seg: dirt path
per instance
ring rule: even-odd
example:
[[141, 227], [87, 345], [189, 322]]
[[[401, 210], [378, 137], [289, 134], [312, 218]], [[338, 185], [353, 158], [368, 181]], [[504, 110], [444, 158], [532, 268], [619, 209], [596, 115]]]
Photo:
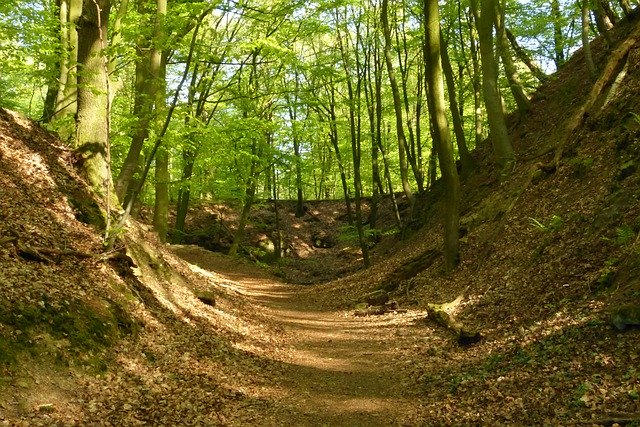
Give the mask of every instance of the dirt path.
[[260, 314], [278, 333], [279, 349], [268, 349], [260, 354], [275, 361], [277, 368], [263, 390], [260, 402], [248, 401], [240, 405], [233, 417], [233, 425], [360, 426], [413, 425], [412, 418], [418, 408], [418, 400], [411, 388], [411, 356], [420, 343], [425, 327], [416, 325], [417, 313], [399, 314], [362, 318], [355, 317], [349, 312], [324, 311], [314, 307], [309, 294], [302, 288], [283, 284], [251, 265], [233, 261], [214, 253], [188, 246], [175, 249], [176, 253], [190, 263], [225, 276], [234, 281], [237, 292], [246, 296], [259, 308]]

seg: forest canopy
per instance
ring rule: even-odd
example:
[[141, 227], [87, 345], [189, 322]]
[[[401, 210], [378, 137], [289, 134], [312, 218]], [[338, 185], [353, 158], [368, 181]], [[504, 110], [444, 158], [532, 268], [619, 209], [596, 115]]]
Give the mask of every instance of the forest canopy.
[[[257, 199], [297, 199], [300, 216], [306, 199], [344, 198], [357, 225], [362, 225], [360, 198], [371, 197], [373, 216], [367, 220], [375, 224], [375, 205], [380, 195], [401, 193], [411, 202], [442, 176], [448, 191], [447, 234], [457, 233], [459, 179], [473, 168], [472, 150], [490, 135], [496, 169], [506, 174], [515, 159], [506, 129], [505, 113], [526, 114], [536, 87], [583, 45], [589, 63], [588, 42], [599, 34], [604, 35], [636, 5], [634, 1], [492, 0], [448, 2], [399, 0], [294, 2], [289, 1], [47, 0], [6, 0], [0, 7], [0, 104], [41, 120], [77, 150], [89, 180], [98, 194], [129, 209], [139, 202], [154, 206], [154, 226], [164, 240], [170, 227], [182, 231], [188, 206], [198, 200], [238, 200], [246, 213]], [[455, 238], [449, 238], [448, 259], [455, 260]], [[167, 224], [170, 205], [176, 208], [176, 224]]]

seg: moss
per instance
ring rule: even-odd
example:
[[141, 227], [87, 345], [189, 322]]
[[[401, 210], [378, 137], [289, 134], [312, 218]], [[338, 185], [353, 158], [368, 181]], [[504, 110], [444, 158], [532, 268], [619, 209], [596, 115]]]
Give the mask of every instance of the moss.
[[86, 224], [91, 225], [101, 230], [105, 228], [106, 224], [104, 215], [97, 203], [92, 199], [83, 195], [77, 195], [80, 197], [69, 197], [68, 202], [70, 206], [74, 209], [74, 215], [77, 220]]
[[611, 313], [611, 320], [614, 326], [619, 330], [623, 330], [629, 327], [636, 327], [640, 326], [640, 305], [625, 305], [620, 307], [615, 308]]
[[568, 161], [568, 164], [571, 169], [571, 173], [573, 177], [581, 178], [585, 177], [592, 168], [594, 163], [594, 159], [590, 157], [586, 157], [578, 156]]
[[19, 302], [7, 307], [0, 307], [0, 321], [8, 332], [0, 337], [0, 365], [12, 365], [18, 360], [20, 354], [27, 353], [35, 357], [49, 355], [58, 363], [65, 364], [79, 356], [89, 356], [80, 359], [81, 363], [97, 366], [103, 363], [96, 359], [94, 355], [109, 347], [124, 335], [134, 334], [137, 330], [137, 325], [120, 305], [112, 301], [98, 301], [91, 303], [77, 300], [58, 306], [52, 305], [44, 298], [33, 305]]

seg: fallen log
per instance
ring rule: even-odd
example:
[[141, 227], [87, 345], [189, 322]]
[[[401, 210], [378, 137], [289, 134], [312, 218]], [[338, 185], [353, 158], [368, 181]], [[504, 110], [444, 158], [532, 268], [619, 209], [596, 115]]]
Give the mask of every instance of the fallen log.
[[460, 322], [454, 319], [446, 310], [459, 304], [463, 297], [459, 297], [451, 303], [437, 304], [427, 304], [427, 310], [428, 318], [432, 320], [436, 323], [450, 330], [456, 335], [458, 344], [463, 345], [468, 345], [478, 342], [483, 338], [479, 331], [467, 328]]

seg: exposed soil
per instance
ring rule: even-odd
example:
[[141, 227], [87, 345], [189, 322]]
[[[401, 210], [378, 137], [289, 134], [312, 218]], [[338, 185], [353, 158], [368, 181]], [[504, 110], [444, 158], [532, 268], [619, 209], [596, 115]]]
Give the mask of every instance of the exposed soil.
[[269, 377], [269, 384], [263, 391], [258, 404], [254, 401], [242, 402], [234, 411], [231, 425], [320, 425], [366, 426], [394, 424], [412, 425], [416, 424], [417, 392], [410, 387], [411, 361], [408, 351], [418, 346], [427, 328], [416, 321], [425, 315], [415, 311], [404, 314], [391, 314], [373, 318], [355, 318], [351, 312], [327, 310], [313, 304], [298, 286], [283, 284], [248, 264], [238, 263], [231, 265], [226, 257], [211, 253], [196, 247], [177, 247], [174, 252], [188, 261], [208, 270], [217, 272], [234, 279], [234, 290], [254, 303], [254, 309], [260, 311], [265, 323], [277, 332], [279, 342], [276, 354], [270, 348], [264, 355], [277, 362], [277, 370], [263, 373]]

